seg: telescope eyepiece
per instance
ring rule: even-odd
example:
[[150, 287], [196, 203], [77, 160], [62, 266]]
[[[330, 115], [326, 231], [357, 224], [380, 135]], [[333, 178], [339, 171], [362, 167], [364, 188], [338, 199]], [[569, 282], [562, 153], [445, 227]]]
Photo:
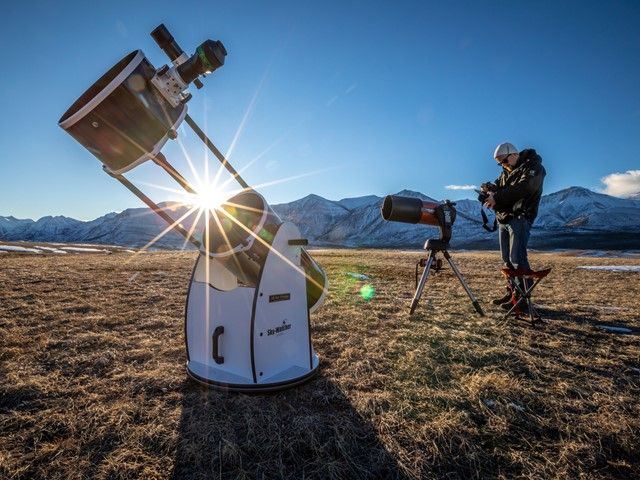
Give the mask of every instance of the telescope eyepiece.
[[186, 84], [193, 82], [200, 75], [208, 74], [223, 66], [227, 52], [223, 44], [219, 41], [207, 40], [197, 47], [195, 54], [183, 63], [178, 66], [177, 70], [180, 76]]

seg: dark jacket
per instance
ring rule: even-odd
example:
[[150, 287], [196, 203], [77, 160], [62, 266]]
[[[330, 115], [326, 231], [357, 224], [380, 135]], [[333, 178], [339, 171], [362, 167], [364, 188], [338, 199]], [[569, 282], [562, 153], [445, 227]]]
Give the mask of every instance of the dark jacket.
[[542, 159], [534, 149], [526, 149], [519, 153], [518, 162], [510, 173], [505, 168], [495, 182], [498, 188], [494, 196], [496, 202], [495, 211], [498, 222], [505, 223], [514, 218], [522, 216], [533, 223], [537, 215], [539, 205], [543, 190], [543, 182], [546, 172], [542, 164]]

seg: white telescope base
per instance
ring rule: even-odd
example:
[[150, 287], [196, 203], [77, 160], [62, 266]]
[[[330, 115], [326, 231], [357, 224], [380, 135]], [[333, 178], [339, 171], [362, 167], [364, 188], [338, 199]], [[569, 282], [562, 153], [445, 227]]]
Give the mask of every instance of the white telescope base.
[[301, 246], [289, 244], [289, 240], [300, 238], [300, 232], [294, 224], [283, 222], [276, 233], [255, 287], [238, 286], [232, 273], [214, 258], [201, 254], [196, 262], [190, 283], [185, 311], [185, 335], [187, 354], [187, 372], [194, 380], [216, 388], [240, 391], [273, 391], [296, 385], [309, 379], [317, 372], [319, 360], [311, 345], [309, 311], [307, 304], [306, 277], [300, 264]]

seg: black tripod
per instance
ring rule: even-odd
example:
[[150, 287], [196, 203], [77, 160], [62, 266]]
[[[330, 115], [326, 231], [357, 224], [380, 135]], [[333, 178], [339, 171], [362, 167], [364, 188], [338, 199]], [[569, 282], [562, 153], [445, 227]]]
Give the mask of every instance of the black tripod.
[[457, 267], [448, 251], [448, 242], [436, 239], [428, 239], [424, 248], [430, 252], [428, 258], [422, 259], [417, 263], [424, 266], [424, 270], [416, 289], [410, 308], [410, 313], [413, 314], [421, 297], [431, 269], [439, 269], [442, 263], [441, 259], [436, 259], [438, 252], [441, 252], [449, 264], [471, 300], [476, 311], [483, 317], [484, 313], [478, 301], [470, 289], [461, 273]]

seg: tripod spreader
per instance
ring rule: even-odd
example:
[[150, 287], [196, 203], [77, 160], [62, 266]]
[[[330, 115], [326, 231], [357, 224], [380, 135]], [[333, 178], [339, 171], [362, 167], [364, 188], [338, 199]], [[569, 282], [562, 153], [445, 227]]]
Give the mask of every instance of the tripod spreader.
[[418, 304], [433, 265], [436, 266], [443, 261], [437, 257], [438, 252], [441, 252], [470, 298], [475, 309], [479, 315], [484, 316], [484, 313], [478, 301], [475, 297], [448, 251], [448, 242], [436, 239], [429, 239], [425, 244], [425, 250], [429, 250], [429, 256], [425, 259], [421, 259], [420, 264], [424, 264], [424, 270], [416, 289], [410, 308], [410, 314], [413, 314]]

